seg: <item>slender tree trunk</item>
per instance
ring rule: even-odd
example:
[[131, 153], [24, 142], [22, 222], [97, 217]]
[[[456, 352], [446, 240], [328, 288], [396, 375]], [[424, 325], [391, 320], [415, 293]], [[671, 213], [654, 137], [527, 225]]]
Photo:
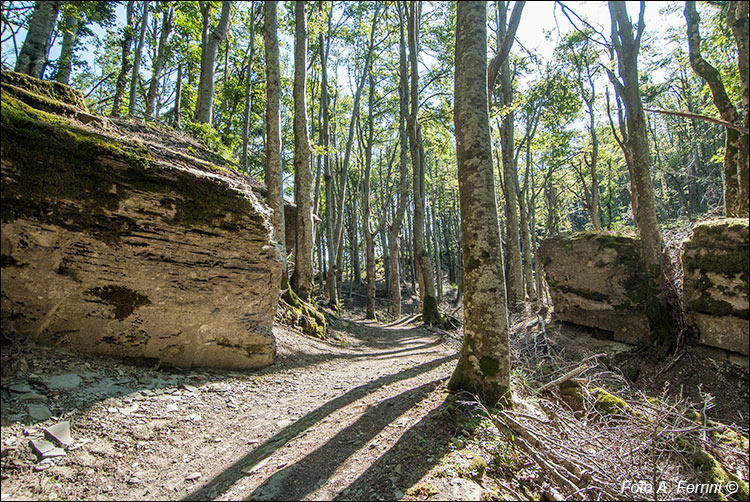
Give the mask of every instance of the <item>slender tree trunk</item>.
[[[514, 114], [511, 110], [503, 118], [501, 129], [503, 191], [505, 202], [506, 230], [507, 238], [508, 304], [511, 311], [524, 301], [523, 286], [523, 272], [521, 256], [518, 189], [518, 176], [513, 154], [514, 150]], [[510, 71], [510, 66], [507, 59], [500, 66], [500, 82], [501, 102], [502, 106], [511, 107], [513, 100], [513, 90]], [[498, 38], [504, 38], [507, 30], [506, 25], [506, 4], [500, 1], [498, 11]]]
[[616, 51], [619, 76], [622, 80], [618, 79], [611, 70], [606, 70], [626, 110], [625, 127], [620, 129], [626, 132], [621, 145], [631, 176], [635, 204], [633, 210], [640, 236], [640, 255], [647, 272], [647, 282], [646, 286], [647, 300], [646, 310], [650, 321], [653, 339], [656, 345], [660, 345], [665, 353], [670, 349], [674, 341], [668, 321], [663, 293], [662, 253], [663, 243], [657, 220], [652, 183], [650, 173], [650, 160], [646, 124], [639, 87], [637, 60], [641, 37], [645, 28], [644, 17], [644, 2], [642, 2], [637, 31], [634, 38], [633, 28], [626, 11], [625, 2], [617, 2], [610, 1], [609, 6], [612, 25], [612, 42]]
[[67, 15], [64, 20], [64, 32], [60, 55], [58, 59], [55, 81], [68, 85], [72, 68], [73, 50], [77, 40], [78, 28], [78, 19], [73, 15]]
[[411, 87], [409, 123], [409, 139], [413, 169], [414, 204], [413, 231], [415, 261], [422, 302], [423, 322], [427, 324], [441, 323], [441, 317], [438, 310], [433, 271], [430, 257], [425, 248], [425, 189], [424, 185], [425, 169], [425, 161], [420, 126], [418, 119], [419, 96], [418, 75], [419, 31], [421, 12], [421, 2], [410, 1], [408, 25], [408, 40], [410, 55], [411, 76], [410, 83]]
[[255, 0], [251, 1], [251, 14], [250, 41], [248, 65], [246, 77], [247, 81], [245, 89], [245, 108], [243, 118], [242, 155], [241, 156], [241, 165], [243, 172], [248, 173], [248, 147], [249, 137], [250, 115], [252, 107], [252, 65], [254, 57], [255, 43], [255, 38], [254, 34], [255, 26]]
[[313, 178], [311, 158], [311, 148], [308, 133], [308, 126], [306, 96], [307, 46], [308, 39], [306, 17], [306, 2], [295, 2], [295, 65], [293, 97], [294, 101], [294, 130], [295, 152], [294, 160], [295, 172], [295, 202], [297, 207], [296, 222], [296, 237], [295, 268], [292, 278], [292, 286], [302, 300], [309, 301], [312, 293], [313, 279], [312, 253], [313, 239], [313, 229], [312, 184]]
[[[277, 36], [277, 1], [265, 1], [263, 5], [264, 15], [264, 24], [263, 28], [266, 68], [266, 157], [265, 180], [268, 192], [267, 201], [272, 213], [271, 220], [274, 231], [274, 237], [279, 246], [283, 256], [286, 256], [285, 227], [282, 188], [281, 139], [280, 114], [280, 85], [279, 48]], [[286, 262], [282, 274], [282, 289], [286, 289], [288, 280]]]
[[122, 53], [122, 59], [121, 68], [116, 81], [115, 92], [111, 114], [114, 117], [119, 117], [121, 112], [122, 100], [125, 90], [128, 74], [132, 66], [130, 59], [130, 54], [133, 35], [133, 15], [135, 0], [128, 0], [126, 7], [126, 26], [124, 27], [123, 38], [121, 43]]
[[[748, 163], [750, 158], [748, 134], [731, 128], [726, 128], [725, 150], [723, 166], [725, 215], [735, 217], [748, 217], [748, 207], [750, 196], [748, 189]], [[711, 91], [714, 104], [723, 120], [737, 124], [741, 124], [737, 110], [727, 95], [719, 72], [701, 56], [701, 39], [699, 29], [700, 19], [693, 1], [687, 1], [684, 13], [687, 21], [688, 33], [689, 59], [694, 72], [706, 81]], [[750, 106], [750, 80], [748, 76], [748, 7], [746, 2], [730, 2], [727, 19], [737, 43], [739, 54], [738, 60], [743, 91], [744, 117], [744, 127], [748, 129], [748, 106]]]
[[368, 100], [368, 116], [367, 125], [368, 129], [365, 150], [365, 166], [362, 183], [362, 214], [363, 230], [365, 239], [366, 273], [366, 287], [367, 291], [366, 310], [366, 319], [375, 319], [375, 294], [376, 290], [375, 277], [375, 259], [373, 234], [370, 221], [371, 216], [370, 197], [370, 189], [372, 157], [372, 148], [374, 133], [374, 127], [373, 120], [374, 112], [373, 107], [374, 101], [375, 81], [371, 71], [368, 76], [369, 81]]
[[37, 1], [34, 6], [25, 40], [15, 65], [15, 72], [24, 73], [42, 80], [50, 48], [52, 35], [60, 8], [62, 2], [56, 1]]
[[132, 118], [135, 114], [136, 103], [137, 95], [137, 89], [140, 77], [139, 72], [146, 31], [148, 20], [148, 0], [144, 0], [142, 3], [142, 12], [139, 37], [134, 56], [133, 66], [130, 87], [128, 114]]
[[[231, 1], [223, 0], [221, 14], [218, 25], [206, 37], [206, 41], [203, 51], [201, 63], [201, 70], [196, 103], [195, 118], [196, 122], [211, 124], [212, 120], [215, 70], [216, 62], [219, 46], [225, 39], [227, 35], [231, 5]], [[204, 27], [205, 25], [205, 16], [210, 16], [211, 9], [207, 7], [204, 11]]]
[[179, 63], [177, 73], [177, 79], [175, 95], [174, 114], [173, 113], [174, 122], [174, 126], [178, 128], [180, 127], [181, 113], [182, 84], [183, 63]]
[[159, 79], [166, 54], [167, 42], [172, 29], [172, 21], [173, 11], [172, 7], [168, 7], [162, 14], [163, 15], [161, 31], [159, 39], [158, 48], [152, 68], [152, 74], [146, 101], [144, 119], [151, 120], [154, 115], [155, 106], [159, 82]]
[[399, 172], [399, 185], [398, 200], [395, 214], [389, 229], [389, 254], [391, 275], [389, 284], [392, 309], [391, 314], [398, 320], [401, 316], [401, 267], [399, 261], [399, 236], [408, 200], [408, 160], [406, 120], [408, 112], [408, 74], [406, 58], [406, 46], [404, 30], [405, 14], [403, 5], [400, 1], [396, 3], [398, 8], [400, 37], [399, 46]]
[[466, 390], [478, 395], [481, 401], [490, 406], [511, 406], [508, 318], [504, 288], [505, 284], [496, 205], [491, 147], [487, 90], [486, 2], [467, 1], [458, 3], [457, 10], [456, 35], [455, 105], [454, 114], [461, 213], [461, 237], [465, 278], [464, 321], [464, 337], [458, 364], [449, 382], [449, 388]]

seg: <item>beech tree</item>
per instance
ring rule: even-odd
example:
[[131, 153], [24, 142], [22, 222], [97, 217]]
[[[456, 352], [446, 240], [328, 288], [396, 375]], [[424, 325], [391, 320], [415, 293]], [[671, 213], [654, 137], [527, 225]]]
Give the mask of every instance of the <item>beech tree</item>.
[[29, 25], [27, 34], [15, 66], [15, 71], [27, 74], [33, 77], [41, 79], [47, 62], [51, 43], [51, 39], [60, 8], [61, 2], [57, 0], [51, 1], [38, 1], [34, 4], [34, 8]]
[[142, 4], [139, 36], [134, 55], [130, 85], [129, 103], [128, 110], [128, 116], [133, 117], [135, 113], [138, 85], [140, 84], [140, 76], [139, 72], [148, 21], [149, 4], [148, 0], [144, 0]]
[[504, 271], [500, 249], [500, 239], [496, 205], [489, 123], [488, 97], [487, 93], [486, 2], [481, 1], [458, 2], [456, 30], [455, 79], [454, 95], [455, 99], [454, 116], [461, 216], [461, 236], [464, 278], [464, 337], [458, 364], [449, 382], [449, 388], [467, 390], [478, 395], [481, 400], [491, 406], [499, 402], [503, 406], [511, 405], [509, 343]]
[[133, 19], [135, 0], [129, 0], [126, 5], [126, 24], [123, 28], [123, 37], [121, 43], [121, 66], [115, 86], [115, 90], [111, 115], [115, 117], [119, 117], [121, 111], [122, 99], [124, 95], [128, 74], [132, 66], [130, 59], [130, 54], [133, 35]]
[[640, 92], [637, 59], [645, 27], [644, 15], [645, 3], [641, 0], [639, 16], [635, 33], [623, 1], [609, 1], [611, 24], [611, 42], [617, 57], [617, 69], [619, 76], [607, 68], [608, 76], [625, 108], [625, 117], [620, 122], [620, 136], [617, 140], [622, 150], [631, 178], [633, 211], [641, 241], [639, 249], [641, 259], [647, 272], [646, 297], [646, 312], [650, 322], [654, 345], [658, 345], [666, 353], [674, 342], [669, 325], [663, 290], [662, 254], [663, 242], [657, 219], [650, 168], [649, 146], [645, 116]]
[[[229, 17], [232, 1], [222, 1], [220, 18], [217, 25], [211, 30], [211, 22], [213, 18], [211, 4], [205, 1], [199, 1], [200, 10], [202, 15], [201, 56], [200, 77], [194, 119], [198, 122], [211, 124], [213, 115], [213, 105], [215, 80], [214, 76], [219, 45], [226, 39], [229, 22]], [[275, 52], [278, 54], [278, 47]]]
[[173, 7], [167, 4], [162, 12], [162, 23], [156, 57], [153, 62], [151, 73], [152, 73], [146, 100], [144, 118], [150, 120], [154, 113], [157, 94], [159, 84], [159, 80], [166, 55], [168, 38], [172, 30]]
[[748, 28], [748, 3], [743, 1], [730, 1], [726, 7], [726, 20], [731, 29], [737, 45], [739, 73], [742, 88], [744, 117], [740, 120], [740, 114], [727, 94], [720, 73], [701, 55], [701, 39], [699, 27], [700, 19], [695, 6], [695, 1], [686, 1], [684, 13], [687, 23], [690, 64], [696, 74], [705, 80], [709, 87], [715, 105], [723, 121], [741, 126], [741, 128], [725, 127], [726, 134], [723, 167], [724, 173], [724, 208], [726, 216], [747, 218], [750, 204], [749, 166], [750, 158], [750, 144], [748, 132], [750, 125], [750, 82], [748, 56], [750, 32]]
[[311, 149], [308, 133], [308, 126], [306, 96], [307, 58], [307, 44], [308, 38], [306, 16], [306, 1], [295, 2], [295, 27], [294, 104], [294, 154], [295, 176], [296, 231], [295, 268], [291, 282], [293, 288], [302, 300], [309, 301], [312, 291], [313, 271], [312, 262], [313, 240], [312, 176]]

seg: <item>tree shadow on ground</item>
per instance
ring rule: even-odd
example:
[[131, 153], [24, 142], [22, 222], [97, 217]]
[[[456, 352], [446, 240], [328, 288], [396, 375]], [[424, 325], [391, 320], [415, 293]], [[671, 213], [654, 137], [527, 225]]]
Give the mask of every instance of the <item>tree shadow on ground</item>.
[[244, 476], [243, 469], [253, 466], [267, 458], [288, 442], [336, 411], [376, 391], [384, 386], [401, 380], [405, 380], [427, 372], [457, 358], [457, 354], [436, 359], [394, 374], [382, 376], [366, 384], [361, 385], [330, 401], [280, 431], [195, 491], [189, 494], [184, 500], [202, 500], [211, 499], [222, 493], [237, 481]]
[[[308, 454], [302, 459], [272, 475], [248, 497], [254, 500], [300, 500], [324, 484], [351, 455], [371, 441], [395, 420], [424, 398], [438, 386], [442, 379], [437, 379], [385, 400], [367, 410], [353, 423], [328, 440], [325, 444]], [[316, 476], [308, 476], [308, 472], [314, 472]]]
[[373, 500], [376, 496], [383, 500], [399, 500], [407, 490], [416, 484], [438, 463], [443, 456], [454, 448], [450, 442], [463, 422], [469, 416], [457, 408], [453, 399], [449, 397], [406, 431], [392, 447], [349, 485], [346, 489], [336, 496], [333, 500]]

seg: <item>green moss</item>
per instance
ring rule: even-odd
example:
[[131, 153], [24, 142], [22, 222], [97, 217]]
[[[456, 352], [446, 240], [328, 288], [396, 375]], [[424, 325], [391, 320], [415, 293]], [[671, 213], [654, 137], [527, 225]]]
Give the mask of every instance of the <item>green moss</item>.
[[427, 498], [431, 496], [439, 493], [439, 489], [430, 483], [420, 483], [416, 485], [411, 487], [405, 491], [405, 494], [411, 497], [416, 497]]
[[115, 318], [119, 320], [123, 320], [133, 313], [138, 307], [152, 303], [147, 297], [129, 288], [118, 285], [108, 285], [108, 286], [92, 288], [86, 291], [87, 294], [98, 297], [105, 303], [114, 307]]
[[487, 377], [493, 377], [497, 375], [499, 368], [499, 363], [497, 359], [485, 356], [480, 359], [480, 368], [483, 375]]
[[483, 477], [486, 471], [487, 463], [485, 459], [476, 453], [469, 452], [471, 459], [467, 465], [457, 465], [456, 470], [459, 476], [479, 482]]
[[710, 253], [700, 254], [693, 252], [683, 253], [683, 265], [686, 270], [699, 270], [724, 275], [733, 276], [737, 274], [747, 274], [750, 270], [750, 257], [747, 252], [747, 248], [729, 251], [723, 251], [709, 248], [712, 252]]
[[30, 92], [44, 96], [52, 100], [71, 105], [84, 111], [88, 111], [83, 95], [79, 92], [66, 85], [57, 82], [51, 81], [40, 80], [25, 74], [7, 71], [2, 71], [2, 82], [17, 87], [24, 89]]
[[326, 340], [328, 334], [326, 317], [312, 305], [300, 299], [290, 286], [282, 296], [281, 300], [287, 303], [295, 314], [294, 324], [301, 329], [304, 334], [323, 340]]
[[632, 411], [631, 407], [622, 399], [614, 395], [599, 387], [592, 389], [592, 395], [595, 397], [596, 401], [594, 405], [599, 412], [606, 415], [624, 413], [631, 413]]
[[243, 196], [211, 180], [180, 172], [151, 169], [152, 156], [138, 144], [128, 145], [68, 124], [58, 116], [37, 110], [4, 92], [2, 99], [3, 159], [9, 161], [13, 169], [3, 173], [2, 220], [7, 221], [27, 217], [75, 231], [83, 231], [111, 245], [119, 244], [121, 235], [126, 235], [136, 229], [135, 221], [111, 213], [118, 209], [120, 200], [136, 190], [171, 195], [162, 201], [163, 206], [172, 206], [175, 210], [174, 223], [187, 227], [208, 226], [236, 232], [250, 223], [261, 225], [264, 219]]

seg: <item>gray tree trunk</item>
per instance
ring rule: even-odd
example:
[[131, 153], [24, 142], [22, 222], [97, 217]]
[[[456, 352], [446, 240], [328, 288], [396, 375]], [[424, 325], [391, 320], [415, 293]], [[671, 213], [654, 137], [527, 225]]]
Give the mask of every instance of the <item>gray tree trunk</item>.
[[292, 278], [292, 287], [303, 301], [309, 301], [312, 293], [313, 279], [312, 253], [313, 249], [313, 225], [312, 190], [313, 176], [311, 158], [311, 148], [309, 139], [306, 97], [307, 46], [308, 39], [306, 17], [306, 1], [295, 2], [295, 61], [293, 99], [294, 97], [294, 132], [295, 152], [294, 156], [295, 176], [296, 230], [295, 268]]
[[157, 52], [152, 68], [152, 74], [147, 95], [144, 118], [150, 121], [154, 114], [156, 100], [160, 76], [166, 53], [168, 39], [172, 29], [173, 8], [169, 7], [162, 13], [163, 17]]
[[[215, 68], [219, 45], [223, 42], [227, 35], [231, 6], [231, 2], [224, 0], [222, 4], [221, 16], [218, 25], [206, 35], [201, 62], [201, 70], [196, 104], [195, 119], [198, 122], [211, 124], [212, 120]], [[211, 8], [203, 8], [204, 22], [204, 28], [206, 25], [206, 17], [210, 16]]]
[[367, 291], [366, 310], [366, 319], [375, 319], [375, 295], [376, 291], [375, 276], [375, 266], [374, 237], [370, 220], [371, 216], [370, 191], [372, 156], [372, 149], [374, 133], [373, 115], [375, 83], [373, 75], [369, 71], [368, 112], [367, 125], [368, 129], [365, 150], [365, 166], [362, 183], [362, 218], [365, 241], [366, 273], [366, 287]]
[[408, 140], [406, 126], [406, 118], [408, 114], [408, 75], [406, 57], [406, 46], [404, 28], [405, 15], [401, 2], [397, 2], [399, 21], [400, 40], [399, 45], [399, 139], [399, 187], [397, 207], [389, 229], [390, 294], [391, 302], [391, 313], [398, 320], [401, 316], [401, 269], [399, 261], [399, 236], [408, 200]]
[[78, 19], [73, 15], [67, 15], [64, 20], [64, 32], [60, 55], [58, 59], [55, 81], [68, 85], [72, 68], [73, 50], [77, 40], [78, 28]]
[[173, 122], [175, 127], [178, 128], [180, 127], [181, 114], [182, 84], [183, 67], [183, 63], [179, 63], [178, 65], [174, 107]]
[[245, 108], [243, 118], [242, 152], [241, 156], [241, 167], [244, 173], [248, 173], [248, 150], [249, 136], [250, 116], [252, 105], [252, 65], [254, 57], [255, 45], [255, 0], [252, 0], [250, 9], [251, 13], [250, 40], [249, 55], [247, 72], [246, 76], [247, 80], [245, 91]]
[[148, 0], [144, 0], [142, 3], [142, 12], [139, 37], [134, 56], [133, 66], [130, 87], [128, 114], [132, 118], [135, 113], [137, 93], [139, 80], [140, 78], [139, 73], [142, 54], [145, 38], [146, 29], [148, 21]]
[[475, 394], [487, 405], [510, 405], [510, 366], [507, 309], [506, 305], [504, 272], [501, 254], [492, 160], [487, 89], [486, 1], [465, 1], [457, 4], [456, 38], [455, 101], [454, 115], [461, 215], [461, 241], [463, 257], [464, 287], [464, 337], [458, 364], [449, 382], [449, 388], [466, 390]]
[[61, 1], [37, 1], [34, 6], [27, 34], [15, 65], [15, 72], [24, 73], [36, 78], [42, 79], [50, 48], [52, 35], [61, 4]]
[[[130, 59], [130, 54], [133, 35], [133, 15], [135, 0], [128, 0], [126, 7], [126, 25], [124, 28], [123, 39], [121, 43], [122, 53], [122, 59], [121, 68], [116, 81], [115, 92], [111, 114], [114, 117], [119, 117], [121, 112], [122, 100], [125, 90], [128, 74], [132, 66]], [[178, 86], [180, 85], [178, 79]]]
[[610, 70], [606, 70], [625, 108], [625, 125], [620, 129], [626, 133], [620, 144], [630, 173], [633, 196], [633, 210], [641, 241], [640, 250], [641, 258], [647, 271], [647, 312], [650, 322], [654, 344], [661, 346], [664, 351], [670, 349], [674, 341], [668, 321], [663, 294], [662, 253], [663, 243], [657, 220], [652, 183], [650, 173], [650, 158], [646, 124], [639, 87], [637, 60], [641, 38], [645, 28], [644, 17], [644, 1], [641, 5], [637, 31], [635, 35], [624, 2], [609, 1], [609, 5], [612, 27], [612, 42], [616, 52], [619, 78]]
[[414, 210], [413, 221], [413, 241], [417, 278], [420, 288], [420, 296], [422, 303], [423, 322], [427, 324], [441, 323], [441, 318], [437, 304], [437, 298], [432, 263], [425, 244], [425, 193], [424, 180], [425, 174], [424, 155], [420, 124], [418, 120], [419, 97], [418, 74], [419, 33], [421, 11], [421, 2], [410, 1], [408, 25], [408, 41], [410, 57], [411, 76], [410, 80], [411, 92], [410, 101], [411, 111], [408, 118], [409, 126], [409, 139], [413, 170]]
[[[508, 301], [509, 308], [513, 310], [524, 300], [523, 277], [523, 270], [521, 256], [519, 211], [518, 182], [517, 168], [514, 157], [514, 114], [511, 110], [505, 116], [501, 124], [502, 166], [503, 191], [505, 202], [506, 230], [507, 241]], [[513, 89], [510, 71], [510, 66], [507, 59], [500, 66], [500, 82], [501, 106], [511, 107], [513, 100]], [[502, 39], [506, 33], [506, 9], [505, 2], [499, 2], [500, 6], [498, 10], [498, 37]]]
[[[264, 25], [263, 29], [266, 69], [266, 155], [265, 181], [268, 193], [267, 198], [268, 205], [272, 211], [271, 221], [273, 226], [274, 236], [282, 251], [282, 255], [286, 257], [285, 228], [282, 189], [281, 140], [280, 113], [280, 85], [279, 48], [277, 36], [277, 1], [265, 1], [263, 5], [264, 15]], [[283, 276], [287, 275], [285, 263]]]

